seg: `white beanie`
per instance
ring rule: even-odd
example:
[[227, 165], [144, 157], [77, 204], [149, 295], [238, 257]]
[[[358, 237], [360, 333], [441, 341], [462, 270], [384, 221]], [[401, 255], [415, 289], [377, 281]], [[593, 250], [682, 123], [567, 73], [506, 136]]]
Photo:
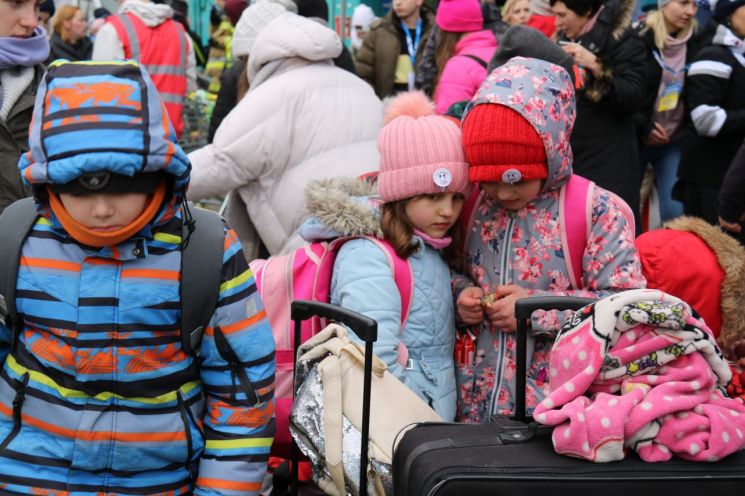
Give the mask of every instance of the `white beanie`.
[[289, 12], [296, 14], [298, 13], [298, 8], [293, 0], [251, 0], [250, 5], [264, 1], [277, 3], [281, 5]]
[[360, 4], [353, 10], [352, 22], [351, 37], [352, 45], [357, 49], [361, 48], [362, 40], [357, 35], [355, 26], [363, 26], [364, 31], [368, 31], [372, 22], [377, 19], [372, 9], [367, 4]]
[[260, 1], [252, 4], [244, 10], [235, 28], [232, 44], [232, 53], [234, 58], [250, 55], [255, 40], [259, 33], [273, 20], [288, 11], [283, 6], [276, 2], [264, 1]]

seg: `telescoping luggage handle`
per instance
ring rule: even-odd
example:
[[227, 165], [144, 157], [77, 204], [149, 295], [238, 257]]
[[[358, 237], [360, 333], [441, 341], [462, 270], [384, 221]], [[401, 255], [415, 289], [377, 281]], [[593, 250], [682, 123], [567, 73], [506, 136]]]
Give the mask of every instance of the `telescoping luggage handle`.
[[[373, 343], [377, 340], [377, 322], [371, 318], [331, 304], [301, 300], [291, 302], [291, 318], [294, 322], [294, 355], [296, 364], [301, 338], [301, 322], [314, 316], [319, 316], [346, 325], [361, 339], [365, 342], [365, 355], [364, 370], [362, 424], [360, 462], [360, 496], [367, 496], [367, 477], [369, 426], [372, 372]], [[297, 495], [298, 467], [299, 454], [297, 444], [293, 442], [292, 463], [292, 492], [293, 496]], [[295, 392], [293, 387], [293, 396]]]
[[526, 408], [527, 344], [528, 326], [532, 313], [537, 310], [577, 310], [596, 301], [592, 298], [572, 297], [547, 297], [537, 296], [517, 300], [515, 304], [515, 317], [517, 321], [516, 365], [515, 400], [515, 419], [522, 422], [526, 421]]

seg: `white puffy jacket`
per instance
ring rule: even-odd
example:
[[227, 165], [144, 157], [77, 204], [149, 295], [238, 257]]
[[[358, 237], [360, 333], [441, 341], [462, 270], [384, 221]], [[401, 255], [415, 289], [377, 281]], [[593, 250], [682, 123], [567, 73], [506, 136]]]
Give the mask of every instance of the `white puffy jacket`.
[[248, 76], [251, 89], [224, 120], [215, 135], [213, 143], [188, 155], [193, 166], [188, 198], [198, 199], [232, 191], [227, 216], [232, 227], [238, 232], [249, 260], [256, 253], [257, 233], [272, 254], [284, 253], [301, 245], [303, 241], [295, 232], [305, 217], [304, 189], [309, 180], [343, 175], [356, 176], [377, 169], [379, 158], [375, 140], [382, 123], [382, 104], [368, 84], [348, 72], [333, 65], [332, 59], [341, 52], [341, 43], [336, 33], [322, 24], [287, 12], [273, 21], [259, 34], [249, 57]]

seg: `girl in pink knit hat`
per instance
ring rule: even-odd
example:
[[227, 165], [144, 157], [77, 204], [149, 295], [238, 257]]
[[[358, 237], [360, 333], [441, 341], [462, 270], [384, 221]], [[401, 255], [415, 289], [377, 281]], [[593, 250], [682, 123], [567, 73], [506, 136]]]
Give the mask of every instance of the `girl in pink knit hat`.
[[[384, 239], [391, 247], [388, 252], [375, 240], [361, 238], [348, 241], [339, 249], [333, 270], [330, 292], [330, 302], [374, 318], [378, 323], [378, 339], [374, 347], [376, 355], [386, 363], [389, 371], [416, 393], [446, 420], [453, 421], [456, 409], [456, 393], [453, 354], [455, 331], [449, 267], [444, 259], [456, 259], [454, 249], [460, 247], [456, 223], [464, 201], [464, 194], [469, 188], [468, 173], [458, 124], [449, 118], [435, 115], [432, 102], [421, 92], [401, 94], [393, 100], [387, 110], [384, 126], [379, 135], [380, 169], [378, 180], [379, 208], [372, 207], [367, 195], [374, 194], [373, 188], [362, 181], [340, 179], [313, 184], [308, 191], [308, 207], [314, 219], [324, 226], [320, 229], [335, 236], [364, 234]], [[409, 299], [396, 283], [389, 259], [393, 250], [411, 269], [412, 282]], [[317, 238], [304, 229], [300, 231], [306, 239]], [[407, 319], [403, 310], [407, 305], [409, 310]]]

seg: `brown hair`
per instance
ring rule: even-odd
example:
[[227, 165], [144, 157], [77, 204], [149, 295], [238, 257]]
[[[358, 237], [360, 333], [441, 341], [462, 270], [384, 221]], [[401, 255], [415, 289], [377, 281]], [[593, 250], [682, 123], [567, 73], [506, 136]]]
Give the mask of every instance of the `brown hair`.
[[57, 10], [51, 22], [53, 31], [57, 33], [65, 42], [71, 42], [69, 35], [69, 30], [64, 25], [65, 22], [71, 20], [80, 9], [78, 7], [71, 5], [62, 5]]
[[[381, 228], [385, 240], [392, 245], [397, 255], [404, 259], [408, 259], [418, 249], [418, 245], [412, 242], [414, 226], [406, 213], [406, 204], [417, 197], [407, 199], [386, 203], [381, 206]], [[462, 246], [463, 240], [463, 230], [460, 222], [456, 221], [447, 233], [452, 239], [451, 244], [443, 250], [443, 257], [450, 266], [457, 269], [462, 269], [464, 262]]]
[[435, 52], [435, 57], [437, 72], [434, 84], [433, 91], [434, 92], [439, 82], [440, 77], [444, 68], [447, 63], [453, 56], [457, 42], [460, 40], [464, 33], [449, 32], [440, 29], [437, 35], [438, 37]]

